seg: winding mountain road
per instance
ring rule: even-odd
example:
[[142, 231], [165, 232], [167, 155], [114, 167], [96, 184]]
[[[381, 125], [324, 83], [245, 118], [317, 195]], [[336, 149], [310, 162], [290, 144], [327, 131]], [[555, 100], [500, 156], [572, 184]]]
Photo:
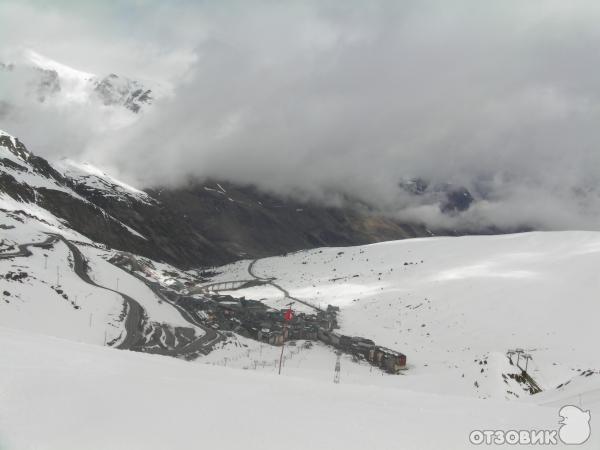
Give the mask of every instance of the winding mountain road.
[[[86, 258], [75, 244], [59, 234], [53, 233], [47, 233], [48, 237], [44, 241], [28, 243], [18, 245], [18, 250], [10, 253], [0, 253], [0, 259], [9, 259], [17, 257], [28, 257], [32, 255], [30, 248], [35, 247], [49, 249], [57, 242], [61, 241], [66, 245], [73, 257], [73, 271], [82, 281], [94, 287], [115, 293], [123, 298], [125, 309], [125, 318], [124, 323], [125, 335], [119, 344], [114, 348], [138, 351], [149, 351], [166, 355], [189, 359], [200, 353], [206, 354], [210, 352], [215, 344], [225, 339], [223, 335], [215, 330], [203, 324], [198, 317], [178, 304], [178, 297], [173, 300], [164, 295], [158, 284], [150, 282], [137, 274], [127, 271], [127, 273], [136, 277], [146, 284], [159, 298], [165, 301], [175, 308], [187, 322], [205, 331], [203, 335], [179, 347], [176, 342], [176, 335], [168, 325], [148, 322], [147, 315], [140, 303], [130, 296], [124, 293], [97, 283], [90, 277], [88, 263]], [[148, 327], [154, 331], [162, 332], [166, 348], [158, 348], [149, 346], [143, 331]]]
[[128, 295], [100, 285], [94, 282], [89, 276], [87, 262], [83, 255], [75, 245], [59, 234], [52, 233], [48, 233], [48, 237], [42, 242], [20, 244], [16, 252], [0, 254], [0, 259], [8, 259], [16, 257], [28, 257], [32, 255], [30, 247], [35, 247], [48, 249], [53, 246], [56, 242], [61, 241], [67, 246], [73, 256], [74, 265], [73, 269], [75, 273], [81, 280], [90, 285], [116, 293], [124, 299], [126, 306], [126, 317], [125, 324], [126, 336], [115, 348], [124, 349], [131, 349], [144, 340], [142, 333], [145, 313], [140, 304]]
[[82, 281], [95, 287], [115, 293], [122, 297], [126, 306], [126, 316], [124, 325], [126, 334], [123, 340], [115, 347], [121, 349], [132, 349], [144, 344], [144, 337], [142, 333], [146, 316], [145, 311], [139, 302], [128, 295], [110, 288], [100, 285], [91, 279], [88, 273], [88, 265], [87, 261], [77, 246], [62, 236], [57, 234], [50, 234], [50, 236], [62, 241], [68, 248], [73, 256], [74, 264], [73, 269], [75, 273]]
[[223, 335], [214, 329], [202, 323], [198, 316], [192, 311], [189, 311], [180, 305], [179, 302], [181, 295], [173, 293], [175, 297], [173, 300], [164, 294], [159, 284], [151, 281], [134, 272], [131, 272], [117, 265], [115, 266], [146, 284], [158, 297], [175, 308], [183, 318], [191, 324], [200, 328], [206, 333], [204, 335], [184, 346], [179, 351], [183, 356], [188, 355], [192, 355], [199, 352], [207, 355], [217, 343], [225, 339]]
[[254, 271], [254, 266], [259, 259], [254, 259], [248, 264], [247, 271], [251, 278], [250, 280], [230, 280], [212, 283], [200, 286], [190, 291], [190, 293], [206, 293], [224, 291], [230, 291], [239, 290], [255, 286], [266, 285], [270, 285], [283, 293], [285, 299], [303, 304], [317, 311], [323, 311], [322, 309], [304, 300], [291, 296], [287, 290], [275, 282], [275, 278], [266, 278], [258, 276]]
[[[124, 326], [125, 330], [125, 335], [119, 344], [113, 347], [124, 350], [145, 351], [189, 359], [201, 353], [208, 354], [216, 344], [226, 338], [215, 330], [203, 324], [198, 317], [178, 304], [178, 297], [173, 300], [164, 295], [158, 284], [149, 281], [135, 273], [127, 272], [141, 280], [161, 299], [165, 301], [175, 308], [187, 322], [205, 331], [203, 335], [179, 346], [177, 331], [173, 331], [172, 327], [148, 321], [146, 312], [140, 303], [132, 297], [124, 293], [96, 283], [90, 276], [88, 263], [86, 258], [76, 245], [58, 233], [47, 233], [48, 237], [43, 242], [31, 242], [18, 245], [18, 250], [10, 253], [0, 253], [0, 259], [8, 259], [20, 257], [28, 257], [32, 255], [30, 248], [35, 247], [49, 249], [58, 241], [62, 241], [67, 247], [73, 257], [73, 272], [84, 282], [96, 288], [107, 290], [121, 296], [124, 302], [125, 312]], [[155, 344], [151, 345], [147, 342], [148, 337], [144, 335], [145, 330], [151, 334], [158, 332], [162, 337], [164, 348], [157, 348]]]
[[28, 257], [32, 255], [32, 252], [28, 249], [31, 247], [35, 247], [47, 249], [53, 246], [59, 239], [56, 235], [49, 235], [47, 239], [42, 242], [34, 243], [27, 243], [18, 245], [18, 251], [9, 253], [0, 253], [0, 259], [8, 259], [16, 257]]
[[287, 290], [278, 284], [274, 282], [275, 278], [266, 278], [260, 277], [254, 273], [254, 266], [259, 259], [253, 259], [249, 264], [247, 270], [249, 275], [255, 279], [262, 282], [262, 284], [267, 284], [277, 289], [284, 294], [284, 298], [289, 300], [303, 304], [317, 311], [323, 311], [322, 309], [310, 303], [292, 296], [291, 296]]
[[[58, 236], [70, 249], [74, 257], [74, 270], [81, 279], [89, 284], [121, 295], [125, 302], [127, 310], [125, 323], [126, 335], [122, 342], [115, 348], [124, 349], [139, 349], [144, 347], [145, 341], [143, 331], [146, 320], [146, 313], [141, 304], [128, 295], [116, 290], [99, 285], [89, 278], [87, 261], [76, 245], [62, 237]], [[171, 356], [188, 358], [200, 353], [207, 354], [215, 344], [224, 338], [220, 333], [202, 324], [187, 311], [163, 295], [157, 285], [134, 273], [127, 272], [146, 284], [158, 297], [175, 307], [184, 319], [204, 330], [205, 334], [187, 344], [169, 349], [162, 349], [159, 353]], [[168, 335], [164, 338], [174, 340], [174, 336]]]

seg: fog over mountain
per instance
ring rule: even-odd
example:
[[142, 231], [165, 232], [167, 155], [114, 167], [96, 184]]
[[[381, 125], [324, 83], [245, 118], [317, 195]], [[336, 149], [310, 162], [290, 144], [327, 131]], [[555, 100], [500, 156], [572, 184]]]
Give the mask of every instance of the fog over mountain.
[[[3, 0], [0, 4], [0, 61], [20, 67], [28, 49], [71, 67], [102, 76], [114, 73], [163, 88], [151, 106], [135, 116], [88, 102], [38, 101], [26, 76], [16, 77], [0, 70], [0, 128], [20, 137], [33, 152], [45, 157], [69, 156], [97, 163], [142, 186], [175, 186], [207, 177], [257, 185], [269, 191], [336, 203], [349, 196], [373, 204], [393, 216], [421, 220], [430, 224], [459, 227], [473, 224], [550, 229], [600, 229], [600, 86], [596, 72], [600, 62], [600, 4], [592, 1], [412, 1], [320, 1], [284, 2], [260, 1], [217, 2], [173, 1], [52, 2]], [[399, 185], [418, 178], [434, 186], [448, 183], [467, 188], [475, 200], [467, 210], [444, 215], [432, 195], [420, 195]]]

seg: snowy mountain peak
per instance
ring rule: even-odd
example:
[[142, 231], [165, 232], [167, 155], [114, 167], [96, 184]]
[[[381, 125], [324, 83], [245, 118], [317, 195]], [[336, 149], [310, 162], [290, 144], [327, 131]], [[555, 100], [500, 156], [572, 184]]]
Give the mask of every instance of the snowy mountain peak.
[[20, 223], [40, 221], [55, 231], [64, 229], [98, 227], [102, 222], [105, 227], [118, 235], [129, 234], [139, 239], [146, 239], [133, 229], [113, 217], [100, 206], [84, 197], [90, 191], [94, 196], [106, 199], [113, 198], [130, 206], [134, 202], [149, 204], [151, 200], [146, 194], [119, 181], [90, 166], [71, 164], [71, 167], [79, 167], [78, 177], [70, 178], [74, 170], [67, 171], [59, 164], [55, 166], [45, 159], [30, 153], [18, 139], [4, 132], [0, 132], [0, 212], [17, 218]]
[[110, 197], [120, 201], [127, 202], [131, 200], [138, 201], [145, 203], [152, 203], [154, 200], [145, 192], [117, 179], [91, 164], [78, 162], [70, 159], [65, 158], [53, 164], [55, 168], [62, 173], [65, 178], [70, 180], [76, 185], [79, 190], [83, 190], [87, 192], [96, 192], [105, 197]]
[[[138, 202], [149, 204], [155, 201], [148, 194], [108, 174], [96, 167], [88, 163], [83, 163], [67, 159], [63, 159], [57, 162], [49, 162], [30, 153], [18, 139], [0, 130], [0, 175], [8, 176], [22, 187], [51, 189], [65, 192], [75, 197], [80, 197], [75, 191], [85, 194], [91, 194], [127, 203]], [[11, 191], [4, 186], [6, 193]], [[0, 190], [4, 187], [0, 183]]]
[[25, 147], [18, 139], [11, 135], [1, 130], [0, 131], [0, 158], [5, 158], [12, 159], [16, 157], [23, 161], [27, 161], [30, 159], [31, 155]]
[[151, 90], [146, 88], [139, 82], [124, 77], [120, 77], [115, 74], [111, 74], [95, 82], [94, 92], [100, 99], [104, 105], [108, 105], [119, 104], [124, 106], [135, 113], [139, 112], [143, 104], [150, 104], [153, 98], [151, 94]]
[[[79, 104], [91, 102], [96, 102], [104, 106], [112, 106], [123, 107], [134, 113], [138, 113], [144, 105], [150, 104], [153, 100], [155, 88], [151, 89], [144, 83], [112, 73], [104, 76], [76, 69], [47, 57], [28, 48], [20, 53], [14, 61], [0, 63], [0, 70], [8, 77], [13, 77], [16, 82], [24, 82], [27, 86], [26, 92], [33, 93], [39, 102], [50, 101], [60, 105]], [[159, 94], [166, 91], [158, 88]]]
[[11, 142], [13, 142], [13, 145], [16, 145], [16, 138], [2, 130], [0, 130], [0, 138], [3, 137], [8, 137]]

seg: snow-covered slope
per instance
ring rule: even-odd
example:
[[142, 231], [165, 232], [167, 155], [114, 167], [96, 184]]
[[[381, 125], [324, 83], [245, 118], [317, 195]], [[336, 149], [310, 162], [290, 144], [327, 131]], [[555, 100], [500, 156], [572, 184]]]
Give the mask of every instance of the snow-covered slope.
[[126, 202], [133, 200], [148, 203], [153, 202], [152, 198], [145, 192], [115, 178], [98, 168], [88, 163], [82, 163], [69, 159], [61, 159], [53, 164], [54, 167], [70, 180], [79, 188], [89, 192], [95, 192], [107, 198], [113, 198], [119, 201]]
[[0, 129], [0, 173], [6, 174], [15, 179], [18, 183], [35, 188], [43, 188], [62, 191], [77, 195], [67, 188], [61, 180], [56, 178], [50, 165], [41, 166], [37, 164], [32, 160], [32, 156], [26, 149], [19, 140]]
[[[600, 265], [600, 232], [550, 232], [478, 237], [412, 239], [358, 247], [318, 249], [275, 258], [260, 259], [254, 264], [253, 271], [259, 277], [272, 278], [292, 296], [316, 305], [332, 304], [341, 307], [339, 318], [342, 333], [366, 337], [407, 354], [409, 367], [404, 376], [393, 378], [398, 387], [439, 393], [498, 398], [521, 398], [529, 395], [510, 375], [519, 371], [508, 360], [506, 352], [520, 347], [531, 355], [528, 371], [542, 390], [552, 390], [586, 372], [600, 379], [600, 357], [595, 344], [600, 341], [600, 329], [597, 324], [600, 313], [600, 279], [596, 270]], [[268, 285], [230, 293], [251, 298], [264, 298], [266, 303], [279, 307], [288, 302], [280, 291]], [[247, 261], [224, 267], [214, 281], [248, 278]], [[307, 309], [304, 305], [296, 303], [295, 309]]]
[[[411, 391], [329, 383], [193, 364], [162, 357], [122, 352], [33, 335], [0, 328], [1, 359], [0, 364], [0, 447], [4, 450], [35, 448], [68, 450], [121, 449], [134, 450], [206, 448], [223, 449], [339, 449], [469, 449], [468, 437], [472, 428], [501, 429], [557, 429], [557, 408], [418, 393]], [[598, 441], [594, 439], [582, 448], [592, 448]]]
[[0, 209], [7, 211], [21, 211], [26, 214], [36, 211], [33, 215], [39, 219], [59, 226], [68, 226], [68, 218], [57, 213], [69, 211], [72, 217], [74, 210], [82, 209], [92, 212], [87, 220], [94, 220], [93, 215], [101, 216], [104, 220], [111, 222], [114, 227], [121, 229], [139, 238], [144, 239], [139, 233], [108, 214], [100, 207], [75, 191], [79, 187], [84, 194], [99, 192], [101, 196], [126, 201], [150, 202], [151, 200], [147, 194], [113, 178], [92, 166], [65, 161], [53, 164], [44, 159], [31, 154], [18, 139], [0, 130]]

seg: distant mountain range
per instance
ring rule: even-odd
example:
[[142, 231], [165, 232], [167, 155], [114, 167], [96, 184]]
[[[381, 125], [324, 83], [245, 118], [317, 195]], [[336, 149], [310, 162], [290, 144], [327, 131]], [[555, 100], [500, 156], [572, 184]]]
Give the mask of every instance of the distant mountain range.
[[170, 262], [181, 267], [221, 264], [245, 257], [258, 257], [320, 246], [361, 244], [385, 240], [432, 235], [425, 227], [419, 224], [401, 223], [363, 209], [329, 207], [280, 198], [262, 192], [251, 186], [240, 186], [224, 182], [211, 182], [178, 189], [141, 191], [117, 180], [90, 165], [64, 160], [53, 163], [31, 154], [19, 140], [3, 132], [0, 136], [0, 197], [10, 197], [13, 211], [30, 204], [47, 212], [47, 217], [96, 241], [115, 248]]

